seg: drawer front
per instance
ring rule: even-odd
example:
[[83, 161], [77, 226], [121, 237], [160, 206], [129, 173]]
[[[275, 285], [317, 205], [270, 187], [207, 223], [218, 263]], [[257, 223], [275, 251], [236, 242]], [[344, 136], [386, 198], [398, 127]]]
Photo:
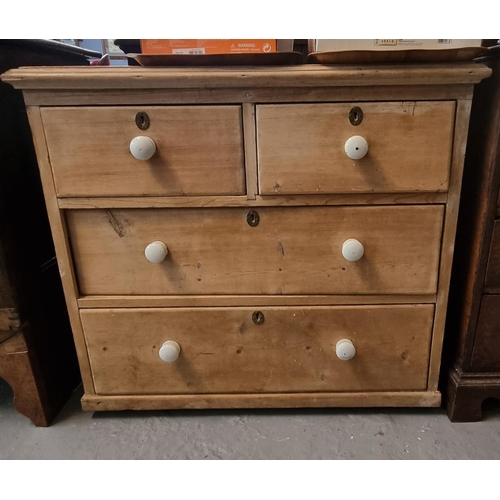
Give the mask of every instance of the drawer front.
[[[97, 107], [75, 108], [41, 108], [48, 148], [58, 196], [153, 196], [182, 195], [236, 195], [245, 193], [242, 135], [241, 106], [169, 106], [163, 107]], [[150, 160], [145, 161], [134, 158], [130, 151], [130, 141], [137, 136], [146, 136], [152, 139], [156, 145], [156, 152]], [[141, 111], [146, 112], [150, 121], [150, 127], [142, 131], [136, 124], [136, 114]]]
[[[84, 295], [163, 294], [333, 294], [435, 293], [436, 288], [443, 206], [388, 206], [384, 207], [317, 207], [297, 208], [269, 207], [256, 209], [260, 223], [252, 228], [247, 221], [249, 209], [235, 208], [178, 209], [72, 210], [66, 213], [80, 290]], [[145, 247], [156, 241], [164, 242], [168, 249], [168, 254], [162, 263], [151, 263], [145, 257]], [[364, 247], [364, 255], [357, 261], [347, 261], [343, 255], [343, 243], [349, 239], [357, 239]]]
[[[441, 102], [407, 102], [336, 104], [261, 105], [257, 107], [258, 155], [260, 182], [260, 193], [264, 195], [370, 192], [388, 193], [393, 192], [446, 191], [448, 186], [454, 124], [455, 103], [451, 101]], [[352, 160], [345, 154], [345, 141], [354, 136], [361, 136], [368, 142], [368, 154], [359, 160]], [[362, 109], [363, 117], [358, 126], [351, 125], [348, 118], [350, 111], [355, 105]]]
[[471, 367], [476, 370], [500, 370], [500, 295], [483, 295], [481, 303], [479, 317], [476, 332], [471, 363]]
[[496, 289], [495, 292], [500, 293], [500, 220], [496, 220], [494, 223], [489, 255], [486, 273], [485, 284], [486, 287]]
[[[426, 386], [430, 340], [434, 305], [405, 305], [401, 306], [353, 306], [349, 307], [263, 308], [259, 310], [265, 322], [256, 325], [251, 318], [256, 310], [249, 308], [210, 308], [82, 310], [81, 315], [97, 394], [174, 394], [337, 391], [424, 390]], [[181, 349], [178, 359], [168, 364], [159, 358], [159, 348], [167, 341], [176, 341]], [[356, 350], [355, 356], [349, 361], [341, 360], [336, 356], [336, 343], [343, 339], [351, 340]]]

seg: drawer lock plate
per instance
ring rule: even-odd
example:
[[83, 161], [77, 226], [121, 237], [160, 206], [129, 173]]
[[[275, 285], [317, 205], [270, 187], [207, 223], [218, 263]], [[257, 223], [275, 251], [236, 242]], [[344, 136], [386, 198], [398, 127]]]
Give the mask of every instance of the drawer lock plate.
[[264, 314], [260, 311], [255, 311], [252, 315], [252, 319], [253, 323], [257, 325], [261, 325], [264, 323], [265, 319], [265, 318]]
[[349, 115], [349, 122], [354, 126], [360, 125], [363, 119], [363, 113], [360, 107], [354, 107], [350, 110]]
[[135, 117], [135, 122], [137, 126], [140, 130], [146, 130], [149, 128], [150, 124], [150, 120], [148, 114], [145, 112], [138, 112]]
[[258, 226], [258, 225], [260, 221], [260, 217], [257, 211], [253, 210], [250, 210], [247, 214], [246, 219], [249, 226], [254, 227]]

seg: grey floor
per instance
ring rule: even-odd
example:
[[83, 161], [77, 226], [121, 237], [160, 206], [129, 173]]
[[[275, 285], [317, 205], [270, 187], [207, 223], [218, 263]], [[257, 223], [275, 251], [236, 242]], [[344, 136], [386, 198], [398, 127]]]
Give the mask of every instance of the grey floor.
[[466, 424], [451, 424], [442, 409], [394, 409], [390, 410], [346, 409], [248, 411], [196, 411], [89, 413], [81, 411], [79, 404], [80, 392], [76, 391], [51, 428], [35, 428], [30, 421], [16, 412], [13, 406], [11, 388], [0, 379], [0, 459], [500, 459], [500, 401], [486, 402], [483, 422]]

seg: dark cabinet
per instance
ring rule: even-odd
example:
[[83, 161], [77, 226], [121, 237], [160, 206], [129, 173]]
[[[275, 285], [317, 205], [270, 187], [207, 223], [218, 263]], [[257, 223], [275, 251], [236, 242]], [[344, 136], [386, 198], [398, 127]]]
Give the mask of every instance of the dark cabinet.
[[495, 47], [490, 58], [484, 61], [494, 70], [492, 76], [477, 85], [474, 93], [465, 166], [462, 196], [461, 200], [447, 320], [443, 366], [448, 366], [442, 373], [442, 384], [445, 391], [448, 416], [453, 421], [476, 421], [482, 418], [481, 405], [486, 398], [500, 398], [500, 199], [499, 195], [500, 175], [500, 51]]
[[[30, 418], [35, 425], [47, 427], [80, 381], [80, 376], [43, 196], [37, 163], [22, 93], [11, 86], [0, 82], [0, 318], [0, 375], [13, 389], [15, 406], [19, 412]], [[89, 65], [89, 57], [99, 57], [100, 54], [46, 40], [0, 40], [0, 73], [20, 66]]]

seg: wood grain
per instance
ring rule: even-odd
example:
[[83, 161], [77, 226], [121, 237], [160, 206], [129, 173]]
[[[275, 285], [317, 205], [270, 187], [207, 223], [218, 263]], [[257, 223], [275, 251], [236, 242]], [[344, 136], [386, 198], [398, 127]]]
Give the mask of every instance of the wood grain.
[[[359, 126], [352, 126], [348, 120], [349, 110], [358, 103], [334, 104], [257, 105], [257, 126], [260, 193], [264, 195], [368, 192], [373, 193], [439, 191], [447, 191], [451, 156], [455, 106], [454, 101], [436, 102], [407, 102], [362, 103], [363, 120]], [[344, 151], [344, 144], [351, 136], [363, 136], [369, 144], [368, 154], [360, 160], [351, 160]]]
[[233, 89], [188, 89], [173, 89], [169, 88], [157, 89], [150, 89], [146, 92], [123, 89], [67, 90], [61, 89], [57, 91], [40, 89], [23, 91], [24, 99], [27, 105], [59, 106], [134, 105], [202, 104], [262, 103], [308, 102], [377, 101], [404, 100], [443, 100], [468, 99], [472, 98], [473, 84], [452, 84], [450, 85], [413, 85], [338, 87], [282, 87], [278, 89], [245, 87]]
[[438, 293], [433, 331], [429, 372], [429, 381], [428, 390], [437, 390], [439, 381], [439, 373], [442, 354], [442, 348], [445, 328], [449, 290], [455, 243], [456, 231], [459, 208], [462, 179], [471, 105], [471, 100], [462, 100], [457, 103], [453, 149], [453, 157], [450, 176], [450, 188], [443, 229], [439, 275]]
[[29, 418], [36, 427], [47, 427], [53, 416], [45, 385], [35, 358], [28, 350], [24, 334], [21, 330], [14, 336], [0, 344], [0, 378], [4, 379], [11, 388], [14, 394], [14, 406], [19, 413]]
[[493, 231], [487, 267], [486, 272], [486, 276], [484, 285], [489, 288], [500, 288], [500, 221], [495, 221], [493, 227]]
[[352, 66], [348, 65], [329, 66], [317, 65], [307, 65], [279, 67], [147, 68], [128, 67], [124, 68], [98, 68], [84, 69], [68, 67], [53, 68], [29, 67], [8, 71], [2, 75], [2, 80], [19, 89], [111, 89], [115, 91], [123, 89], [131, 89], [216, 88], [266, 87], [277, 89], [281, 87], [369, 86], [414, 85], [440, 85], [477, 83], [492, 73], [484, 64], [468, 63], [397, 65]]
[[16, 334], [16, 331], [6, 330], [0, 330], [0, 344], [4, 342]]
[[[424, 390], [427, 382], [427, 366], [434, 305], [401, 305], [397, 306], [372, 306], [285, 308], [260, 308], [266, 319], [260, 326], [252, 322], [253, 308], [117, 309], [81, 310], [81, 316], [90, 357], [96, 392], [100, 394], [135, 394], [236, 393], [334, 391]], [[182, 347], [179, 359], [172, 363], [164, 363], [158, 356], [159, 349], [166, 340], [175, 340]], [[339, 360], [335, 352], [336, 343], [343, 338], [351, 339], [356, 348], [356, 356], [350, 361]]]
[[72, 258], [68, 241], [66, 224], [63, 215], [58, 206], [54, 183], [44, 133], [43, 125], [39, 107], [27, 107], [27, 111], [31, 129], [40, 172], [46, 206], [56, 253], [57, 261], [74, 339], [85, 392], [89, 394], [94, 394], [93, 384], [86, 347], [80, 320], [77, 301], [77, 289]]
[[500, 308], [500, 295], [485, 295], [482, 297], [477, 328], [481, 335], [476, 335], [473, 352], [472, 351], [471, 367], [475, 370], [482, 371], [487, 370], [496, 371], [500, 370], [500, 325], [498, 319], [499, 317], [498, 312]]
[[200, 207], [238, 207], [245, 206], [249, 207], [268, 206], [324, 206], [347, 205], [379, 205], [426, 204], [430, 203], [441, 204], [446, 203], [447, 193], [387, 193], [367, 194], [361, 193], [355, 194], [346, 193], [329, 195], [328, 194], [316, 195], [288, 196], [256, 196], [254, 200], [248, 200], [246, 196], [210, 196], [156, 197], [121, 197], [103, 198], [97, 197], [87, 198], [59, 198], [58, 202], [61, 209], [125, 208], [153, 208], [172, 207], [177, 208]]
[[[260, 224], [252, 228], [246, 223], [247, 208], [191, 209], [75, 210], [67, 212], [68, 223], [80, 290], [83, 295], [236, 294], [282, 295], [289, 294], [418, 294], [435, 293], [436, 289], [443, 207], [434, 206], [350, 207], [259, 208]], [[345, 261], [341, 252], [343, 242], [349, 238], [358, 238], [365, 247], [365, 256], [358, 262]], [[169, 254], [162, 264], [152, 264], [144, 258], [144, 248], [155, 240], [163, 241], [169, 249]]]
[[244, 394], [193, 395], [181, 395], [159, 396], [155, 395], [139, 396], [100, 396], [84, 395], [82, 399], [83, 410], [92, 411], [143, 410], [194, 409], [267, 408], [301, 408], [344, 407], [439, 407], [441, 403], [441, 392], [419, 391], [410, 392], [404, 391], [394, 392], [328, 393]]
[[436, 300], [436, 294], [429, 294], [425, 295], [304, 295], [210, 295], [132, 296], [83, 296], [78, 299], [79, 308], [107, 308], [116, 307], [120, 308], [129, 307], [136, 308], [159, 307], [208, 307], [261, 306], [310, 306], [319, 305], [404, 304], [434, 304]]
[[[245, 193], [241, 106], [128, 107], [42, 108], [42, 117], [58, 196], [155, 196], [188, 195], [236, 195]], [[130, 142], [134, 137], [143, 135], [153, 139], [157, 147], [155, 155], [149, 161], [141, 161], [134, 158], [129, 149]], [[135, 117], [140, 110], [146, 112], [150, 119], [150, 126], [145, 132], [136, 126]]]

